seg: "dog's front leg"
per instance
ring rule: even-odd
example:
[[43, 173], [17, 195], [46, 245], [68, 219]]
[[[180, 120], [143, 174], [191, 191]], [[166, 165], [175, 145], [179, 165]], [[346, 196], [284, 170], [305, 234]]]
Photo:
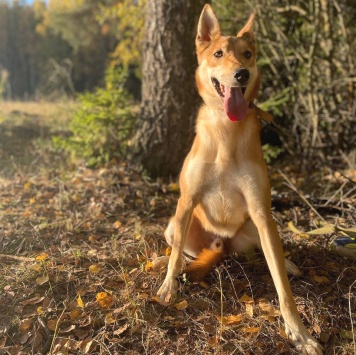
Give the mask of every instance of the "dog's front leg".
[[169, 260], [167, 273], [164, 281], [157, 294], [163, 300], [167, 302], [174, 298], [176, 295], [178, 287], [178, 280], [177, 280], [182, 268], [182, 254], [187, 233], [190, 226], [193, 209], [193, 203], [191, 199], [181, 196], [178, 202], [175, 218], [174, 240], [173, 240], [171, 256]]
[[297, 349], [303, 354], [314, 355], [322, 355], [322, 348], [318, 342], [312, 337], [300, 319], [287, 276], [282, 247], [280, 239], [275, 222], [271, 218], [266, 210], [262, 211], [257, 206], [253, 212], [251, 212], [251, 216], [258, 229], [260, 235], [262, 248], [276, 288], [278, 294], [280, 305], [280, 310], [285, 322], [286, 333], [294, 344]]

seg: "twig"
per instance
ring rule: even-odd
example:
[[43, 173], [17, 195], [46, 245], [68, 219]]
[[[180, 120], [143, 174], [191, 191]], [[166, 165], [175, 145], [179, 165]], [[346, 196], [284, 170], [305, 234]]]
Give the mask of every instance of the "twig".
[[8, 259], [12, 259], [20, 261], [35, 261], [35, 258], [24, 257], [20, 256], [5, 254], [0, 254], [0, 260], [1, 258]]
[[339, 172], [340, 175], [349, 181], [356, 185], [356, 182], [350, 178], [344, 175], [343, 173]]
[[316, 213], [319, 218], [321, 218], [325, 223], [326, 221], [319, 213], [310, 203], [306, 198], [297, 188], [284, 173], [280, 170], [278, 170], [278, 171], [286, 181], [291, 189], [298, 194], [301, 199]]

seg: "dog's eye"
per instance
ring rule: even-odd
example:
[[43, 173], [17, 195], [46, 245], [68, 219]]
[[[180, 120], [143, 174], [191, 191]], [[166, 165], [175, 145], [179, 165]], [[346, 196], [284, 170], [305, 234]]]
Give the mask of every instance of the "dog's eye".
[[214, 56], [217, 58], [219, 58], [223, 56], [223, 51], [222, 50], [218, 50], [218, 51], [214, 53]]
[[246, 50], [243, 55], [248, 59], [251, 58], [252, 54], [250, 51]]

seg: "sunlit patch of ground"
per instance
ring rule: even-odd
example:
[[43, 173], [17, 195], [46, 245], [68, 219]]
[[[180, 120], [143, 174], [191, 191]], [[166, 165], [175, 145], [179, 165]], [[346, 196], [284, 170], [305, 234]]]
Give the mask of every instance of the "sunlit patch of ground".
[[[164, 271], [152, 271], [150, 260], [165, 253], [167, 247], [162, 237], [166, 223], [174, 211], [179, 194], [176, 182], [163, 180], [152, 181], [132, 171], [125, 162], [113, 162], [97, 170], [91, 170], [82, 166], [63, 166], [63, 156], [50, 149], [49, 139], [52, 131], [61, 130], [65, 127], [50, 118], [58, 111], [48, 108], [49, 115], [41, 116], [42, 109], [31, 105], [31, 114], [19, 108], [7, 111], [1, 105], [2, 119], [0, 130], [13, 133], [1, 147], [4, 151], [14, 144], [19, 153], [13, 152], [13, 165], [0, 177], [0, 354], [163, 354], [298, 354], [285, 337], [274, 285], [262, 257], [252, 264], [241, 258], [229, 258], [201, 283], [182, 282], [178, 298], [172, 305], [164, 305], [154, 297], [164, 277]], [[310, 236], [293, 234], [287, 227], [289, 220], [305, 231], [312, 229], [320, 218], [305, 202], [304, 197], [327, 222], [355, 227], [355, 194], [352, 183], [324, 171], [308, 177], [315, 190], [313, 196], [303, 190], [303, 178], [282, 166], [283, 171], [291, 179], [288, 185], [280, 173], [274, 173], [273, 213], [279, 225], [288, 257], [299, 266], [303, 273], [301, 278], [291, 278], [292, 289], [303, 321], [330, 354], [353, 354], [356, 345], [352, 325], [356, 320], [355, 261], [336, 256], [329, 248], [329, 243], [335, 235]], [[18, 130], [11, 130], [12, 125], [20, 116], [22, 120]], [[17, 134], [25, 129], [32, 133], [25, 138]], [[30, 157], [22, 162], [21, 156]], [[36, 162], [29, 166], [25, 162]]]

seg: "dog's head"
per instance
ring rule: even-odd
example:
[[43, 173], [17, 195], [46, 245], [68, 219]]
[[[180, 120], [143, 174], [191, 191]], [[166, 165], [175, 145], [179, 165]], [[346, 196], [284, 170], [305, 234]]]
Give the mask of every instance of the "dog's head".
[[242, 121], [247, 115], [250, 102], [256, 98], [259, 87], [259, 75], [256, 64], [256, 49], [255, 38], [253, 28], [254, 15], [251, 15], [248, 21], [241, 31], [236, 36], [222, 36], [217, 18], [209, 5], [205, 5], [199, 20], [196, 42], [196, 48], [199, 65], [196, 72], [196, 79], [199, 92], [207, 105], [214, 107], [223, 107], [226, 114], [231, 121]]

